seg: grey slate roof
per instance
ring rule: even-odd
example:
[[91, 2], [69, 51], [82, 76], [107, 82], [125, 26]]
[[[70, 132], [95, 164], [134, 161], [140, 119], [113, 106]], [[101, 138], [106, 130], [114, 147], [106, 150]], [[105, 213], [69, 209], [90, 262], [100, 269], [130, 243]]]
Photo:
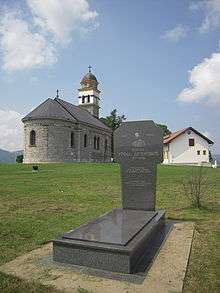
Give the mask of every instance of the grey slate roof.
[[81, 108], [63, 100], [58, 98], [52, 99], [49, 98], [28, 114], [22, 119], [23, 122], [27, 120], [47, 118], [66, 120], [74, 122], [80, 122], [88, 124], [97, 127], [102, 128], [106, 130], [111, 131], [111, 129], [103, 123], [88, 112], [88, 111]]

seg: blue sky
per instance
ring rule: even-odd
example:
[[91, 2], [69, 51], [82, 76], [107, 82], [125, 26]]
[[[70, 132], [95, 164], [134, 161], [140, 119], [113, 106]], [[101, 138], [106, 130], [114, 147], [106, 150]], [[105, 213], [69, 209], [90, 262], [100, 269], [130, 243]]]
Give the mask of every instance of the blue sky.
[[55, 96], [57, 87], [64, 99], [77, 104], [77, 88], [82, 77], [87, 71], [88, 64], [92, 64], [92, 70], [99, 80], [102, 92], [101, 115], [106, 116], [114, 107], [129, 120], [152, 119], [156, 122], [167, 124], [172, 131], [191, 126], [204, 133], [215, 142], [215, 152], [220, 154], [220, 50], [219, 46], [220, 18], [220, 0], [193, 1], [161, 0], [90, 0], [44, 0], [10, 1], [10, 7], [6, 1], [0, 0], [0, 23], [0, 58], [0, 131], [1, 137], [0, 148], [17, 149], [21, 147], [21, 129], [20, 118], [47, 98]]

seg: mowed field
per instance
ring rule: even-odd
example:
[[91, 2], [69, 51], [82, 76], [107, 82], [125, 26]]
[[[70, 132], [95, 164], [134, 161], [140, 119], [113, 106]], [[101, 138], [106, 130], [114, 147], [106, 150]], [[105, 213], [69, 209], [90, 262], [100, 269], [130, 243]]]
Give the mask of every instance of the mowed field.
[[[54, 238], [59, 234], [79, 225], [112, 209], [121, 205], [121, 197], [119, 167], [117, 164], [82, 164], [47, 164], [39, 165], [40, 170], [37, 174], [32, 172], [32, 166], [19, 164], [15, 165], [0, 164], [0, 265], [9, 261], [44, 244]], [[210, 184], [214, 186], [206, 200], [204, 208], [200, 210], [192, 208], [183, 193], [181, 186], [181, 180], [190, 173], [192, 167], [176, 166], [158, 166], [157, 195], [157, 208], [163, 208], [167, 210], [167, 218], [188, 221], [194, 221], [196, 225], [190, 260], [184, 286], [184, 292], [190, 292], [197, 293], [201, 292], [214, 293], [220, 292], [220, 252], [219, 248], [220, 238], [220, 169], [205, 168]], [[41, 286], [36, 283], [29, 283], [0, 273], [0, 292], [55, 292], [53, 288]]]

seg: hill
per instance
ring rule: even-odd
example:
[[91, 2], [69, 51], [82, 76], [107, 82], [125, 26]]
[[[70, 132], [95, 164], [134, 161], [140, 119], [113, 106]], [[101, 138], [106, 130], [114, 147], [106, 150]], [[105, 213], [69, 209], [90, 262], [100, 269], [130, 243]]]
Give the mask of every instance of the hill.
[[217, 161], [219, 165], [220, 163], [220, 154], [215, 154], [214, 157]]
[[0, 149], [0, 163], [14, 163], [16, 162], [16, 158], [18, 154], [19, 155], [23, 153], [23, 151], [22, 150], [10, 152], [11, 151], [5, 151], [7, 150]]

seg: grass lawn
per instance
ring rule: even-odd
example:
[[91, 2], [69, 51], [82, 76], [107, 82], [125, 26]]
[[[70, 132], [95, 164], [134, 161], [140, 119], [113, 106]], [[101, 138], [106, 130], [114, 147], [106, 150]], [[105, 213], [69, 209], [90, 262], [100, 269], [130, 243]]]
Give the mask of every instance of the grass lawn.
[[[40, 165], [40, 173], [32, 173], [31, 165], [8, 165], [0, 164], [0, 265], [9, 261], [16, 257], [34, 249], [51, 240], [59, 234], [68, 230], [121, 205], [120, 198], [120, 188], [119, 167], [115, 164], [48, 164]], [[196, 293], [205, 292], [209, 293], [220, 292], [220, 253], [219, 249], [220, 237], [220, 169], [206, 168], [209, 179], [214, 188], [206, 200], [205, 207], [199, 210], [191, 208], [180, 187], [181, 178], [188, 175], [192, 167], [174, 166], [158, 166], [157, 196], [157, 207], [167, 209], [167, 218], [194, 221], [196, 226], [191, 255], [183, 292], [191, 292]], [[0, 292], [55, 292], [53, 288], [41, 286], [35, 283], [28, 283], [10, 276], [0, 274]]]

